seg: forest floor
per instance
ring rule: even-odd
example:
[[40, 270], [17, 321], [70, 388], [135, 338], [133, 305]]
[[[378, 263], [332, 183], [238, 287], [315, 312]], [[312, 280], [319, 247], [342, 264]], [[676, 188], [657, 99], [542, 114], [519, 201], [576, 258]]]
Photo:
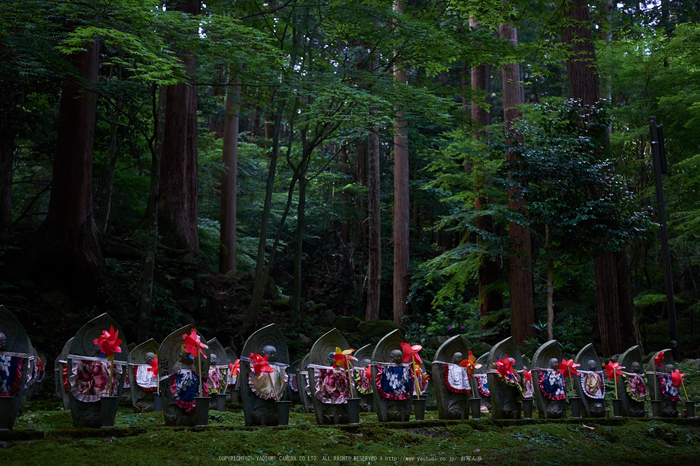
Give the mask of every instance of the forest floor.
[[240, 404], [228, 405], [225, 412], [210, 411], [209, 428], [164, 427], [162, 412], [135, 414], [130, 407], [120, 406], [113, 429], [79, 429], [73, 427], [70, 412], [63, 410], [56, 400], [37, 400], [29, 403], [17, 419], [14, 430], [0, 434], [0, 462], [4, 465], [50, 465], [54, 464], [113, 465], [247, 464], [254, 465], [411, 465], [458, 464], [566, 465], [591, 464], [625, 465], [700, 464], [700, 419], [590, 419], [493, 421], [486, 415], [480, 420], [456, 421], [440, 421], [435, 410], [427, 410], [424, 421], [379, 424], [375, 413], [362, 413], [359, 426], [317, 426], [314, 415], [299, 412], [301, 407], [291, 413], [289, 427], [245, 427]]

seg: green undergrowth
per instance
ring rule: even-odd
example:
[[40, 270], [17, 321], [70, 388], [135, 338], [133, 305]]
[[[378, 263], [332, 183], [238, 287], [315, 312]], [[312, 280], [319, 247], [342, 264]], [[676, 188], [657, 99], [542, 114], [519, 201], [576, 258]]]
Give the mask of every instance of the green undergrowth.
[[[69, 412], [63, 411], [56, 402], [37, 401], [31, 403], [18, 418], [9, 440], [0, 441], [0, 464], [5, 465], [51, 465], [55, 464], [108, 465], [248, 464], [255, 465], [357, 465], [366, 464], [387, 465], [472, 464], [476, 465], [523, 464], [573, 465], [578, 464], [697, 464], [700, 460], [700, 421], [683, 419], [667, 422], [652, 420], [612, 419], [572, 421], [492, 421], [487, 418], [480, 421], [439, 421], [435, 411], [427, 411], [425, 422], [378, 424], [374, 413], [362, 413], [360, 426], [317, 426], [313, 414], [291, 412], [289, 427], [245, 428], [240, 405], [229, 405], [225, 412], [210, 411], [209, 429], [164, 427], [162, 413], [133, 413], [128, 407], [120, 407], [113, 431], [73, 428]], [[44, 434], [19, 438], [19, 434], [28, 430], [30, 420], [33, 429]]]

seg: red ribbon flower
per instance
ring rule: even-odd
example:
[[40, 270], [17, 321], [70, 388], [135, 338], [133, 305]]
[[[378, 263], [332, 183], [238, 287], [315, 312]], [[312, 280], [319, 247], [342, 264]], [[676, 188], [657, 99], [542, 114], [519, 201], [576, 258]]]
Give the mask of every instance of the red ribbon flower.
[[368, 366], [364, 368], [365, 373], [365, 377], [370, 380], [371, 380], [371, 368], [372, 367]]
[[37, 363], [37, 368], [39, 371], [43, 371], [45, 367], [46, 361], [42, 358], [40, 358]]
[[149, 366], [147, 369], [148, 372], [151, 372], [152, 376], [153, 377], [157, 377], [159, 373], [158, 359], [155, 355], [149, 362]]
[[403, 353], [403, 362], [410, 362], [412, 361], [417, 364], [422, 364], [422, 361], [418, 353], [423, 347], [420, 345], [410, 345], [404, 342], [401, 342], [401, 345]]
[[525, 370], [523, 372], [523, 377], [525, 381], [529, 381], [532, 382], [532, 376], [531, 371]]
[[496, 366], [496, 371], [500, 374], [502, 378], [506, 379], [512, 375], [514, 371], [513, 367], [514, 359], [509, 358], [506, 353], [503, 360], [499, 358], [495, 364]]
[[662, 351], [660, 351], [653, 359], [656, 366], [660, 368], [662, 367], [664, 359], [664, 352]]
[[183, 340], [185, 341], [182, 347], [194, 360], [200, 354], [206, 358], [207, 357], [202, 348], [209, 348], [206, 344], [202, 343], [197, 333], [196, 329], [192, 328], [190, 335], [183, 334]]
[[675, 371], [671, 373], [671, 379], [673, 384], [677, 387], [679, 387], [684, 381], [684, 379], [685, 373], [681, 373], [677, 368]]
[[581, 365], [573, 362], [573, 359], [569, 360], [563, 359], [559, 364], [559, 373], [564, 377], [570, 377], [574, 375], [579, 375], [579, 372], [575, 368]]
[[469, 377], [472, 377], [474, 370], [482, 367], [482, 365], [476, 363], [476, 358], [470, 349], [468, 352], [468, 358], [460, 362], [459, 365], [466, 368]]
[[267, 361], [268, 359], [268, 353], [263, 358], [258, 354], [251, 353], [249, 360], [253, 363], [253, 371], [255, 375], [259, 376], [265, 373], [273, 373], [274, 369], [271, 367]]
[[352, 349], [343, 350], [337, 346], [333, 355], [334, 360], [335, 360], [334, 364], [336, 367], [343, 368], [348, 370], [350, 366], [349, 359], [356, 360], [358, 359], [350, 354], [355, 350], [351, 348]]
[[610, 361], [605, 366], [605, 370], [607, 379], [612, 381], [614, 377], [615, 382], [619, 382], [619, 378], [622, 368], [619, 363]]
[[94, 340], [94, 344], [98, 345], [101, 351], [109, 360], [113, 360], [115, 353], [121, 353], [120, 345], [123, 341], [118, 338], [118, 331], [113, 330], [115, 329], [111, 325], [109, 331], [103, 330], [102, 335]]
[[234, 377], [238, 375], [240, 371], [240, 360], [238, 359], [233, 363], [229, 363], [229, 365], [230, 377]]

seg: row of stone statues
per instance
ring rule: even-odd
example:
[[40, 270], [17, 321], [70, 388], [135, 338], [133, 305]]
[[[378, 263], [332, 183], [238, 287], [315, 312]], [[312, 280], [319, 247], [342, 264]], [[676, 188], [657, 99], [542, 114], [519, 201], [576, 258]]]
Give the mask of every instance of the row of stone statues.
[[[398, 329], [384, 336], [374, 347], [368, 345], [354, 351], [335, 328], [318, 339], [306, 356], [290, 365], [286, 338], [274, 324], [261, 328], [247, 339], [240, 359], [231, 348], [224, 348], [217, 339], [206, 340], [190, 325], [176, 330], [159, 344], [152, 339], [129, 349], [120, 326], [105, 313], [86, 323], [65, 345], [56, 362], [57, 390], [61, 395], [66, 410], [71, 410], [74, 426], [112, 427], [119, 400], [129, 400], [139, 412], [162, 409], [166, 426], [207, 426], [209, 408], [224, 410], [226, 398], [233, 401], [240, 395], [246, 425], [286, 425], [292, 400], [300, 401], [308, 413], [313, 411], [319, 424], [359, 423], [359, 411], [375, 411], [379, 422], [423, 420], [428, 380], [418, 345], [411, 345]], [[674, 417], [678, 416], [679, 376], [669, 350], [655, 352], [644, 373], [641, 348], [634, 346], [604, 368], [591, 343], [570, 360], [564, 359], [556, 339], [545, 343], [535, 352], [531, 364], [525, 360], [511, 337], [500, 342], [478, 359], [471, 352], [471, 342], [459, 335], [446, 340], [437, 350], [431, 367], [438, 414], [441, 419], [479, 419], [482, 411], [490, 411], [492, 419], [514, 419], [532, 416], [534, 406], [540, 418], [553, 419], [565, 418], [569, 404], [573, 417], [605, 417], [605, 378], [615, 381], [614, 416], [646, 417], [645, 401], [651, 400], [654, 416]], [[33, 348], [19, 322], [8, 310], [0, 305], [0, 429], [11, 429], [20, 406], [43, 378], [45, 359]], [[687, 414], [693, 416], [692, 403], [687, 404]]]

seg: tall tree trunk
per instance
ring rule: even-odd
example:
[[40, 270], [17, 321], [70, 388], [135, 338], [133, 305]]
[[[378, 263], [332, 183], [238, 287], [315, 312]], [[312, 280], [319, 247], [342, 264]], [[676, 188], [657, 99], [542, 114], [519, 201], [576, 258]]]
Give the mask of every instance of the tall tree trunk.
[[97, 81], [99, 62], [99, 41], [95, 40], [86, 50], [70, 55], [69, 60], [77, 70], [80, 81], [68, 78], [63, 85], [59, 115], [57, 143], [48, 213], [40, 232], [42, 240], [34, 270], [41, 279], [57, 279], [59, 284], [84, 295], [93, 293], [106, 282], [107, 274], [98, 239], [93, 205], [92, 184], [92, 169], [95, 122], [96, 95], [89, 87], [94, 86]]
[[368, 257], [367, 284], [367, 293], [366, 320], [375, 320], [379, 319], [381, 271], [381, 240], [380, 195], [380, 146], [379, 131], [377, 127], [372, 127], [369, 134], [367, 155], [368, 163]]
[[228, 90], [226, 98], [222, 158], [224, 166], [224, 171], [222, 175], [221, 198], [219, 272], [224, 273], [231, 272], [235, 274], [237, 263], [237, 238], [236, 234], [237, 222], [236, 218], [237, 208], [237, 168], [240, 97], [241, 93], [239, 84], [235, 82]]
[[[471, 116], [474, 126], [474, 136], [476, 140], [486, 136], [485, 127], [491, 124], [490, 110], [486, 107], [490, 104], [490, 65], [485, 64], [471, 69], [471, 87], [476, 95], [482, 95], [484, 100], [479, 102], [473, 101], [471, 108]], [[480, 306], [480, 315], [482, 320], [491, 312], [500, 310], [503, 306], [503, 299], [500, 292], [492, 289], [494, 284], [500, 279], [500, 268], [497, 262], [486, 256], [482, 255], [479, 259], [479, 269], [478, 273]], [[475, 177], [474, 188], [476, 194], [475, 201], [475, 209], [480, 210], [488, 209], [489, 198], [483, 194], [484, 186], [490, 181]], [[476, 229], [494, 233], [493, 219], [487, 215], [480, 215], [476, 220]], [[473, 17], [470, 21], [470, 27], [475, 28], [479, 25]]]
[[160, 173], [160, 159], [163, 146], [167, 95], [165, 86], [160, 86], [158, 90], [158, 103], [155, 118], [155, 143], [152, 149], [151, 177], [147, 213], [148, 211], [148, 227], [149, 233], [143, 271], [141, 279], [142, 283], [140, 296], [137, 341], [140, 344], [148, 339], [153, 304], [154, 280], [158, 239], [158, 200]]
[[[168, 85], [165, 131], [161, 162], [159, 205], [159, 228], [163, 243], [172, 248], [191, 251], [193, 254], [199, 251], [198, 235], [197, 176], [197, 87], [193, 84]], [[181, 12], [193, 15], [199, 15], [201, 4], [200, 0], [182, 0], [177, 3], [176, 9]], [[195, 59], [188, 51], [182, 51], [182, 58], [189, 78], [193, 78], [195, 69]]]
[[[290, 305], [292, 316], [299, 317], [300, 313], [302, 278], [303, 233], [305, 225], [305, 208], [307, 180], [306, 175], [306, 168], [302, 168], [299, 177], [299, 187], [297, 213], [297, 224], [294, 247], [294, 254], [293, 258], [294, 264], [293, 281], [292, 294], [290, 298]], [[300, 163], [306, 165], [303, 159]]]
[[114, 113], [111, 124], [110, 133], [110, 144], [108, 148], [108, 157], [107, 170], [104, 191], [104, 195], [101, 212], [102, 212], [102, 218], [100, 223], [104, 234], [108, 234], [109, 230], [109, 226], [114, 179], [114, 173], [116, 166], [120, 143], [118, 136], [119, 120], [123, 104], [123, 96], [120, 95], [117, 99], [116, 107]]
[[[602, 353], [606, 356], [620, 353], [630, 346], [630, 341], [636, 340], [636, 333], [634, 325], [634, 309], [630, 292], [628, 267], [618, 266], [622, 260], [626, 260], [624, 251], [600, 253], [594, 260], [598, 318], [602, 345]], [[571, 53], [567, 63], [567, 70], [570, 94], [572, 98], [581, 100], [583, 105], [598, 105], [601, 96], [597, 74], [595, 70], [596, 60], [590, 25], [590, 19], [587, 2], [583, 0], [566, 0], [563, 11], [568, 20], [562, 36], [562, 41]], [[607, 134], [597, 135], [608, 143]]]
[[0, 233], [11, 227], [12, 188], [12, 174], [13, 156], [15, 145], [15, 129], [7, 122], [3, 119], [0, 123]]
[[[525, 346], [526, 339], [535, 337], [535, 319], [533, 281], [531, 262], [531, 235], [529, 227], [520, 225], [515, 222], [509, 222], [509, 234], [512, 250], [509, 257], [511, 332], [513, 338], [518, 345]], [[520, 82], [520, 71], [518, 62], [503, 65], [502, 72], [504, 120], [505, 131], [509, 132], [514, 121], [520, 117], [520, 111], [519, 106], [524, 103], [523, 92]], [[521, 197], [520, 192], [511, 187], [508, 191], [508, 206], [511, 211], [526, 214], [527, 208], [527, 200]], [[508, 23], [500, 25], [500, 37], [517, 46], [517, 30]], [[516, 162], [517, 158], [514, 152], [506, 151], [506, 160]]]
[[[408, 313], [408, 306], [407, 301], [409, 289], [408, 273], [409, 269], [409, 231], [410, 213], [409, 190], [409, 172], [408, 131], [406, 113], [402, 108], [405, 103], [399, 102], [396, 106], [396, 115], [394, 125], [394, 219], [393, 225], [394, 253], [393, 298], [393, 313], [394, 321], [400, 324]], [[394, 71], [396, 82], [402, 84], [407, 83], [407, 73], [403, 64], [397, 64]], [[394, 9], [400, 14], [406, 14], [404, 0], [395, 0]]]

